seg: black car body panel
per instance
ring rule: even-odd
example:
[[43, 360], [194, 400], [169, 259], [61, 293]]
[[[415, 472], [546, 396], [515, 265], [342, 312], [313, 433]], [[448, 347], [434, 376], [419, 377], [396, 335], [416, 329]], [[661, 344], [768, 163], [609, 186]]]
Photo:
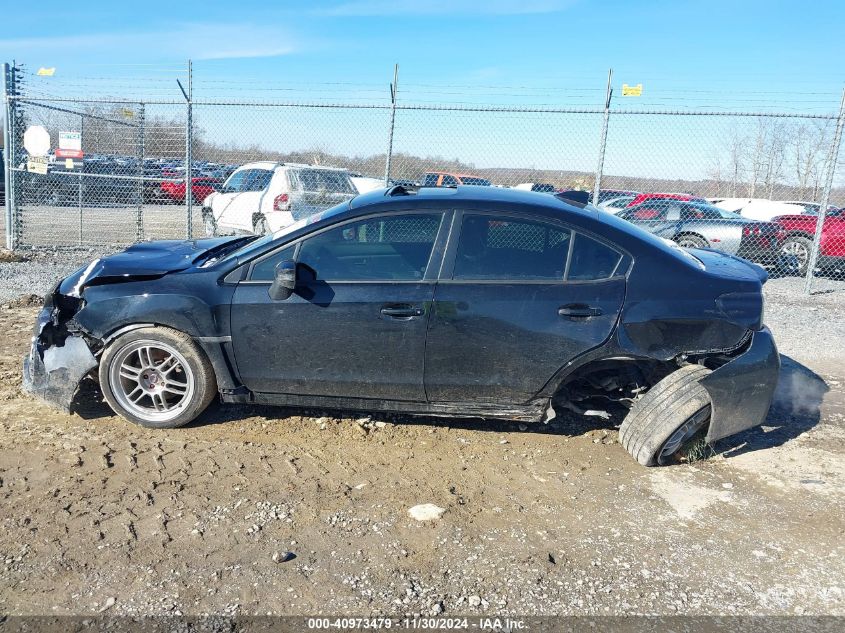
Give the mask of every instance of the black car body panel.
[[[66, 345], [69, 337], [83, 338], [95, 358], [114, 336], [133, 327], [167, 326], [191, 335], [212, 361], [223, 400], [536, 420], [543, 418], [550, 400], [573, 377], [598, 363], [618, 359], [670, 366], [691, 362], [711, 363], [716, 367], [705, 385], [713, 400], [713, 439], [762, 422], [774, 391], [779, 358], [773, 340], [761, 323], [763, 268], [716, 251], [686, 251], [609, 214], [572, 205], [548, 195], [487, 187], [466, 187], [411, 190], [399, 188], [371, 192], [298, 223], [273, 236], [141, 244], [95, 262], [62, 281], [45, 308], [47, 326], [37, 331], [25, 373], [30, 390], [58, 404], [69, 405], [67, 395], [38, 389], [46, 348]], [[281, 250], [292, 252], [306, 237], [369, 218], [422, 212], [442, 215], [431, 254], [416, 280], [322, 281], [316, 277], [300, 279], [293, 295], [280, 302], [269, 297], [270, 280], [247, 280], [250, 267]], [[614, 269], [598, 279], [530, 279], [515, 282], [457, 279], [454, 274], [462, 217], [489, 217], [488, 228], [515, 219], [559, 227], [570, 236], [567, 266], [573, 265], [579, 240], [604, 244], [619, 257]], [[76, 374], [66, 378], [74, 390]], [[746, 387], [744, 403], [736, 397]]]

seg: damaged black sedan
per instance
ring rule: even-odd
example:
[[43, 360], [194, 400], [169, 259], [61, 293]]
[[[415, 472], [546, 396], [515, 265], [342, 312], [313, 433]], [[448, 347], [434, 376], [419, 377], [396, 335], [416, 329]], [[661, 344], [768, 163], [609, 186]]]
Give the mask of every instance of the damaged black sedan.
[[764, 269], [739, 258], [707, 249], [684, 250], [611, 215], [542, 194], [493, 188], [463, 186], [437, 189], [396, 187], [363, 195], [270, 235], [143, 243], [93, 262], [60, 282], [40, 314], [24, 373], [26, 389], [68, 410], [81, 378], [94, 374], [109, 405], [127, 420], [157, 429], [181, 426], [196, 418], [217, 395], [221, 401], [539, 421], [564, 408], [580, 412], [610, 402], [628, 409], [620, 429], [621, 444], [642, 464], [668, 463], [691, 439], [713, 441], [763, 422], [771, 402], [780, 368], [773, 337], [762, 322]]

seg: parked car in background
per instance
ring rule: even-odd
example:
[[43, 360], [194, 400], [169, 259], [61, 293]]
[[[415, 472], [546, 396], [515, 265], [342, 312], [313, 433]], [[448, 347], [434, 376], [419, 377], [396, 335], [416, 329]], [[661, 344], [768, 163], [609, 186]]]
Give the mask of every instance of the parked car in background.
[[705, 199], [691, 194], [681, 193], [665, 193], [654, 192], [650, 193], [639, 193], [635, 195], [628, 205], [630, 208], [648, 201], [657, 200], [675, 200], [702, 203], [707, 204]]
[[688, 248], [712, 248], [753, 261], [765, 264], [776, 264], [781, 254], [781, 247], [786, 234], [781, 226], [774, 223], [751, 220], [708, 204], [675, 200], [653, 200], [624, 210], [616, 215], [661, 237], [672, 240], [680, 246]]
[[737, 213], [747, 218], [763, 221], [770, 221], [774, 218], [781, 215], [799, 215], [804, 213], [804, 207], [799, 205], [765, 199], [739, 198], [727, 198], [718, 202], [713, 205], [725, 210]]
[[558, 190], [552, 184], [546, 183], [522, 183], [514, 186], [513, 189], [514, 189], [545, 193], [554, 193]]
[[641, 193], [639, 191], [627, 190], [606, 189], [602, 189], [599, 191], [598, 206], [609, 200], [624, 197], [628, 197], [632, 198]]
[[768, 276], [761, 267], [711, 250], [687, 252], [609, 214], [574, 207], [551, 195], [488, 187], [409, 191], [401, 187], [367, 194], [271, 235], [141, 243], [89, 263], [57, 284], [37, 318], [23, 374], [26, 390], [68, 410], [79, 382], [93, 370], [107, 405], [130, 422], [157, 429], [180, 427], [198, 417], [216, 396], [225, 402], [390, 411], [424, 415], [453, 415], [541, 422], [551, 409], [584, 411], [613, 402], [621, 414], [620, 443], [642, 465], [672, 464], [691, 442], [712, 442], [764, 422], [775, 390], [780, 367], [776, 344], [763, 322], [762, 286]]
[[490, 180], [481, 177], [467, 174], [434, 171], [425, 173], [421, 183], [423, 187], [448, 187], [462, 185], [493, 186]]
[[359, 194], [385, 187], [384, 179], [364, 176], [360, 173], [350, 172], [350, 178], [356, 190]]
[[629, 205], [636, 195], [627, 195], [607, 199], [603, 202], [601, 202], [597, 205], [599, 209], [606, 211], [613, 214], [617, 214], [622, 210], [629, 206]]
[[[821, 205], [820, 203], [803, 201], [777, 201], [787, 204], [803, 207], [805, 214], [814, 215], [818, 215]], [[835, 205], [828, 204], [827, 211], [829, 213], [838, 209]]]
[[272, 232], [354, 197], [357, 193], [347, 171], [343, 169], [288, 163], [262, 161], [244, 165], [231, 174], [219, 192], [212, 193], [203, 203], [202, 217], [207, 235], [217, 235], [220, 230], [227, 231], [252, 232], [260, 234]]
[[[806, 274], [810, 258], [818, 220], [817, 215], [802, 214], [776, 217], [772, 220], [784, 229], [786, 238], [782, 246], [782, 252], [788, 256], [794, 256], [797, 260], [797, 272], [802, 275]], [[833, 209], [825, 216], [819, 247], [817, 269], [845, 269], [845, 209]]]
[[[166, 181], [161, 183], [159, 190], [159, 201], [162, 203], [185, 203], [186, 193], [186, 185], [184, 181]], [[221, 186], [221, 181], [213, 178], [203, 177], [196, 177], [192, 179], [192, 184], [191, 188], [194, 202], [202, 202], [213, 193], [220, 190]]]

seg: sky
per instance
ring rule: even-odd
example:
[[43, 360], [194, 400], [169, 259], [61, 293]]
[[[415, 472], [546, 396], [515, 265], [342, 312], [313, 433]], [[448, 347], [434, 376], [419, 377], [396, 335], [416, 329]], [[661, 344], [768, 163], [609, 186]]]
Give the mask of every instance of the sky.
[[[836, 112], [845, 82], [845, 48], [842, 41], [845, 2], [821, 0], [810, 3], [752, 0], [666, 1], [527, 0], [472, 2], [461, 0], [337, 0], [321, 2], [215, 2], [191, 0], [176, 2], [32, 2], [1, 0], [4, 27], [0, 39], [0, 59], [23, 61], [30, 73], [43, 66], [57, 68], [53, 78], [28, 77], [31, 94], [92, 94], [98, 91], [125, 96], [179, 100], [178, 78], [184, 80], [186, 59], [193, 60], [195, 99], [385, 103], [395, 63], [399, 65], [399, 103], [467, 105], [479, 103], [528, 106], [601, 108], [609, 69], [613, 67], [614, 109], [635, 108], [804, 112]], [[407, 115], [405, 129], [432, 129], [424, 149], [450, 155], [450, 137], [487, 136], [485, 154], [493, 163], [518, 150], [520, 136], [541, 142], [542, 126], [523, 119], [439, 117]], [[348, 138], [343, 150], [362, 144], [370, 127], [383, 125], [380, 112], [369, 117], [340, 114], [323, 117], [323, 123], [299, 122], [286, 138], [300, 142], [311, 132], [321, 146], [331, 140], [332, 117]], [[210, 113], [205, 127], [217, 128], [222, 139], [277, 142], [265, 129], [288, 116], [249, 111], [247, 119], [233, 124], [231, 114]], [[593, 153], [596, 120], [548, 122], [551, 131]], [[643, 96], [621, 98], [622, 84], [643, 84]], [[668, 132], [661, 122], [643, 122], [642, 135]], [[675, 133], [682, 136], [689, 125], [673, 123]], [[696, 123], [702, 142], [713, 135]], [[495, 142], [504, 125], [511, 131]], [[372, 140], [363, 151], [373, 151]]]

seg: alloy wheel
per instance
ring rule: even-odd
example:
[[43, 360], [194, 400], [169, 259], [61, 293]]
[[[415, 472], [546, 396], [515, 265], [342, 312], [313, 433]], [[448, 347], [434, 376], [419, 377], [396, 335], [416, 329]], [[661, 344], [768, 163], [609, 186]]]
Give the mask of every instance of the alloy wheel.
[[162, 422], [177, 417], [193, 397], [195, 389], [195, 379], [188, 363], [180, 352], [166, 343], [150, 340], [139, 340], [128, 344], [115, 356], [109, 369], [109, 379], [111, 390], [121, 406], [137, 416], [150, 421]]

